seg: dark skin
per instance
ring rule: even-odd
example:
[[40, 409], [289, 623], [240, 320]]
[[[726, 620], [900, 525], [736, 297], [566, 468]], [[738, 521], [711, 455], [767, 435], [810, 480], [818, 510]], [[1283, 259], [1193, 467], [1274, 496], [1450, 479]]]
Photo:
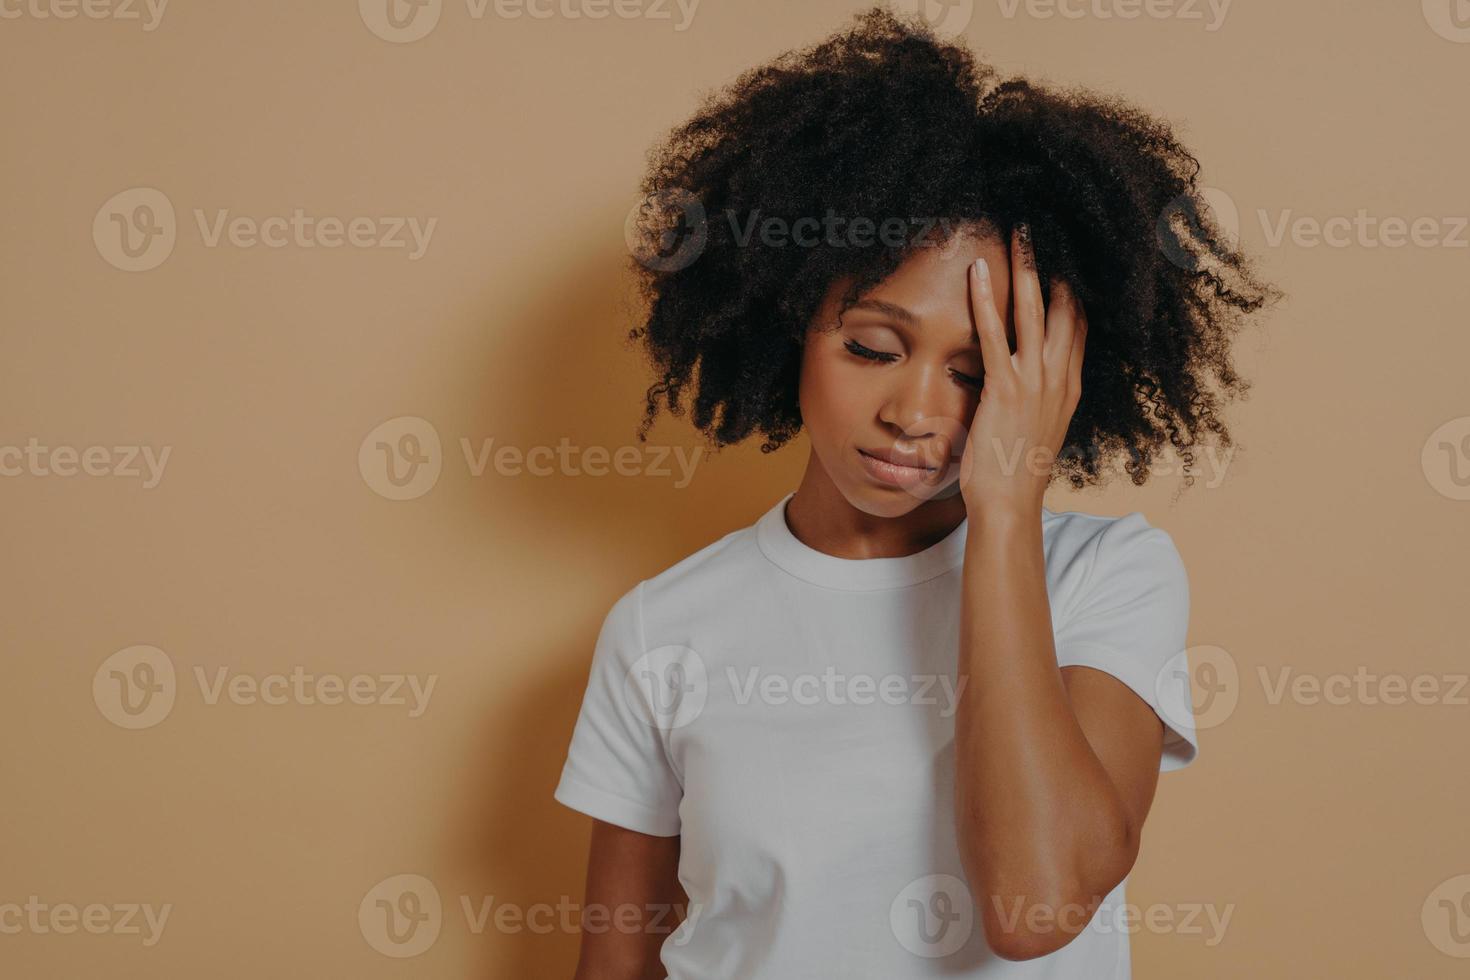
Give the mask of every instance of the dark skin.
[[[652, 836], [594, 819], [591, 836], [585, 905], [608, 910], [602, 920], [613, 925], [596, 932], [583, 928], [575, 980], [665, 980], [658, 950], [671, 932], [686, 916], [688, 899], [677, 877], [681, 838]], [[625, 919], [617, 913], [619, 906], [635, 907], [638, 915]]]
[[[1164, 726], [1148, 704], [1112, 675], [1087, 667], [1057, 665], [1047, 592], [1041, 525], [1042, 497], [1079, 398], [1086, 316], [1065, 283], [1054, 282], [1048, 309], [1025, 240], [978, 227], [938, 248], [922, 248], [863, 298], [880, 301], [835, 315], [842, 282], [835, 282], [807, 337], [801, 375], [801, 414], [813, 448], [806, 471], [786, 513], [793, 535], [817, 550], [847, 558], [898, 557], [924, 550], [970, 518], [964, 563], [958, 673], [965, 682], [955, 720], [955, 826], [961, 857], [987, 943], [999, 957], [1023, 961], [1066, 946], [1085, 927], [1100, 901], [1132, 869], [1156, 789]], [[586, 899], [588, 905], [687, 903], [677, 877], [679, 837], [653, 837], [594, 820]], [[658, 953], [671, 925], [661, 930], [614, 930], [584, 935], [576, 980], [628, 980], [663, 977]], [[862, 453], [876, 451], [922, 464], [893, 482], [875, 478]], [[981, 276], [976, 258], [998, 272]], [[853, 346], [886, 358], [857, 357]]]

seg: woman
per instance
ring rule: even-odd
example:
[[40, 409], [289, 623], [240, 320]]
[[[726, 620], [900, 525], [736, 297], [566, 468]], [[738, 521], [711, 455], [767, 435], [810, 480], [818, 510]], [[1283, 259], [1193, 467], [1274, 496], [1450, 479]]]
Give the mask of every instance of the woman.
[[643, 186], [658, 206], [639, 217], [642, 278], [651, 306], [641, 337], [662, 375], [649, 392], [641, 439], [663, 401], [674, 415], [692, 386], [695, 425], [723, 446], [760, 431], [770, 452], [805, 428], [812, 449], [802, 482], [761, 516], [623, 594], [605, 619], [556, 799], [594, 817], [579, 979], [1128, 977], [1128, 933], [1115, 917], [1161, 772], [1186, 766], [1198, 753], [1184, 653], [1190, 596], [1184, 566], [1169, 534], [1135, 512], [1116, 518], [1046, 509], [1041, 498], [1054, 475], [1085, 488], [1117, 462], [1141, 485], [1166, 440], [1188, 468], [1201, 436], [1230, 443], [1218, 402], [1246, 388], [1229, 363], [1229, 334], [1274, 294], [1198, 209], [1197, 164], [1162, 124], [1118, 101], [997, 79], [967, 53], [875, 7], [846, 33], [747, 73], [669, 137]]

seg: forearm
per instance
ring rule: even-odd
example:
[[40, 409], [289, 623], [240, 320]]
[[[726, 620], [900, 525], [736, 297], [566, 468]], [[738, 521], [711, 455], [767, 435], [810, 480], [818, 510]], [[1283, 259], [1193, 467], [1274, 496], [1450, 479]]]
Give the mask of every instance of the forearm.
[[1088, 742], [1072, 708], [1056, 658], [1047, 592], [1040, 514], [1021, 509], [971, 510], [964, 563], [958, 670], [963, 679], [955, 727], [956, 767], [955, 821], [962, 859], [991, 942], [1036, 955], [1065, 944], [1090, 918], [1094, 906], [1131, 868], [1137, 845], [1118, 791]]

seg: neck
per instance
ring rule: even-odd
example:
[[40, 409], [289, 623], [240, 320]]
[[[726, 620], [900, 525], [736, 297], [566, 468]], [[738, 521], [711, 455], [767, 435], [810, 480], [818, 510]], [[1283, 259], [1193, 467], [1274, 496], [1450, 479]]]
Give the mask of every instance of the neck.
[[786, 508], [786, 524], [796, 538], [811, 548], [840, 558], [861, 559], [909, 556], [932, 546], [952, 533], [967, 517], [963, 497], [956, 492], [947, 497], [919, 500], [900, 490], [892, 491], [892, 497], [897, 506], [891, 517], [877, 514], [856, 507], [837, 487], [813, 452], [810, 456], [802, 480]]

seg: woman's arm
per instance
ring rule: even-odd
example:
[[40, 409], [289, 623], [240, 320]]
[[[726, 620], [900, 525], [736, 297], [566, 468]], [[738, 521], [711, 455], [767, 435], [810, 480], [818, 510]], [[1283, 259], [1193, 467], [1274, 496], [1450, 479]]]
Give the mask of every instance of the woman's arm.
[[1131, 869], [1157, 781], [1164, 725], [1149, 705], [1118, 679], [1088, 667], [1058, 668], [1046, 583], [1041, 504], [1054, 460], [1079, 399], [1086, 317], [1063, 282], [1052, 289], [1052, 308], [1045, 311], [1028, 241], [1018, 232], [1011, 246], [1011, 271], [1017, 353], [1012, 355], [983, 262], [970, 271], [970, 287], [985, 366], [984, 388], [960, 467], [969, 523], [964, 567], [958, 669], [964, 685], [956, 717], [956, 827], [962, 859], [990, 947], [1006, 959], [1028, 959], [1057, 950], [1085, 928], [1100, 902]]
[[1060, 949], [1088, 924], [1099, 903], [1130, 870], [1138, 853], [1141, 830], [1155, 794], [1164, 727], [1152, 709], [1122, 682], [1104, 672], [1081, 666], [1058, 668], [1046, 589], [1040, 515], [990, 513], [971, 518], [963, 577], [960, 668], [968, 676], [956, 717], [956, 815], [962, 854], [990, 947], [1006, 959], [1027, 959]]
[[677, 875], [680, 847], [680, 836], [663, 837], [644, 834], [594, 818], [582, 918], [582, 932], [578, 964], [573, 980], [665, 980], [659, 954], [663, 941], [683, 921], [688, 900]]

